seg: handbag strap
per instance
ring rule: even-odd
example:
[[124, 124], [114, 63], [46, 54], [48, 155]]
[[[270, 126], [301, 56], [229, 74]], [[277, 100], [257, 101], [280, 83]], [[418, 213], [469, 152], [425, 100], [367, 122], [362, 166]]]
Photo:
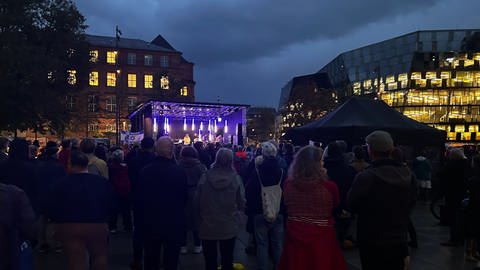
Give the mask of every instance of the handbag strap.
[[[260, 173], [258, 169], [258, 167], [255, 167], [257, 173], [258, 179], [262, 188], [264, 187], [261, 179]], [[280, 178], [277, 184], [276, 185], [276, 186], [280, 186], [283, 178], [283, 170], [284, 169], [280, 168], [281, 173]]]

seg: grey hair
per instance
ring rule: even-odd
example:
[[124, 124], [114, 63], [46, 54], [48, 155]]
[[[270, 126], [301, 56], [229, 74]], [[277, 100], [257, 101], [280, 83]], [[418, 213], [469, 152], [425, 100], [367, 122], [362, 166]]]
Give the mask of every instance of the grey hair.
[[227, 169], [229, 169], [234, 170], [233, 165], [233, 151], [227, 148], [220, 148], [217, 152], [216, 154], [215, 161], [212, 165], [212, 168]]

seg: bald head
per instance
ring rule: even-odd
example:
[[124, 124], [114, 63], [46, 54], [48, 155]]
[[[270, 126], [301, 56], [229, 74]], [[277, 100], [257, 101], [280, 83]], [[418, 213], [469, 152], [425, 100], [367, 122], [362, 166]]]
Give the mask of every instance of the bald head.
[[155, 144], [155, 148], [157, 155], [162, 157], [169, 158], [173, 158], [174, 148], [174, 144], [171, 138], [167, 136], [162, 136], [157, 140]]

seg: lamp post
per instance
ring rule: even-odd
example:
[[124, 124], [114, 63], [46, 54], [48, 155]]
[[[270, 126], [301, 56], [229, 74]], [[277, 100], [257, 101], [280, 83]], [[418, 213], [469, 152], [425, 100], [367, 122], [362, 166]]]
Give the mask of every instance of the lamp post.
[[[115, 90], [116, 96], [115, 94], [116, 114], [115, 122], [116, 134], [116, 145], [119, 146], [120, 144], [120, 104], [121, 106], [120, 99], [120, 85], [119, 85], [121, 82], [120, 78], [121, 74], [121, 70], [117, 68], [116, 73], [117, 77], [115, 86]], [[119, 66], [118, 59], [119, 59], [118, 54], [119, 56], [118, 49], [118, 44], [120, 40], [120, 37], [122, 34], [118, 27], [119, 26], [116, 26], [115, 35], [116, 33], [115, 46], [115, 63], [118, 67]]]

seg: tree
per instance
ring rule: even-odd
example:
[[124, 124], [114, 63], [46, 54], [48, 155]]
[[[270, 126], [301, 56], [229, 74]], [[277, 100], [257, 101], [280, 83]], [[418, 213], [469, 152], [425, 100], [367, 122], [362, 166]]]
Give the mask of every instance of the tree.
[[0, 129], [12, 131], [31, 129], [38, 131], [49, 130], [55, 132], [62, 132], [69, 120], [70, 115], [65, 106], [65, 96], [71, 92], [76, 92], [85, 86], [88, 69], [88, 44], [85, 40], [84, 33], [86, 27], [84, 19], [71, 0], [5, 0], [0, 3], [0, 54], [3, 58], [0, 62], [0, 87], [2, 95], [0, 102]]

